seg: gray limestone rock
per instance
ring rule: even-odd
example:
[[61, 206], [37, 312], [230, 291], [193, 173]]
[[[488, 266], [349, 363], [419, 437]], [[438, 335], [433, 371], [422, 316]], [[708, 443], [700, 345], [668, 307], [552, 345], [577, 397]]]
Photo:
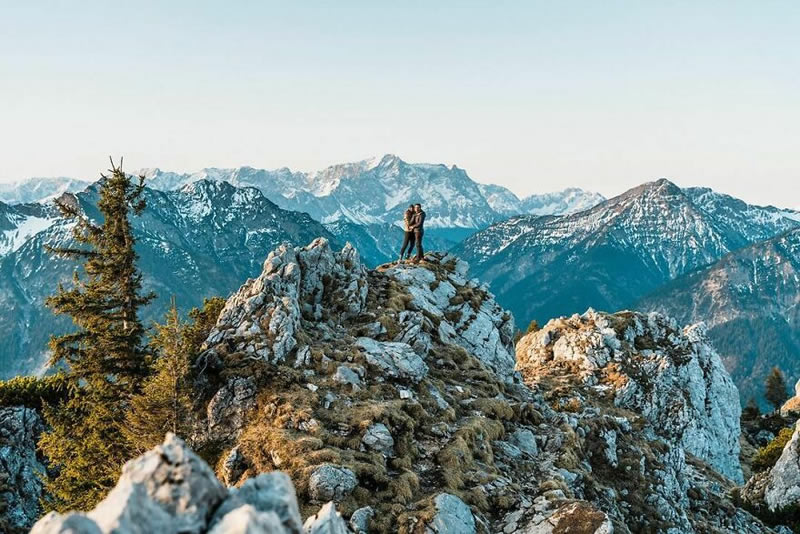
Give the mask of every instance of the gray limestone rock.
[[386, 456], [390, 456], [393, 454], [394, 440], [388, 428], [382, 423], [375, 423], [369, 427], [362, 439], [362, 444], [369, 450], [379, 452]]
[[56, 512], [50, 512], [39, 520], [31, 529], [30, 534], [103, 534], [97, 524], [85, 515], [80, 513], [71, 513], [62, 515]]
[[329, 464], [325, 464], [315, 469], [312, 473], [309, 480], [309, 492], [313, 500], [322, 501], [339, 500], [350, 494], [357, 485], [357, 479], [353, 471], [345, 467]]
[[441, 493], [435, 498], [434, 503], [436, 513], [432, 520], [426, 526], [425, 534], [476, 534], [476, 526], [475, 519], [469, 507], [459, 498], [451, 494], [445, 493]]
[[0, 498], [5, 506], [4, 517], [10, 528], [21, 529], [29, 529], [39, 515], [39, 499], [42, 494], [42, 482], [39, 476], [45, 472], [45, 468], [37, 456], [37, 441], [44, 427], [41, 419], [34, 409], [17, 406], [15, 407], [0, 407], [0, 476], [7, 481], [6, 490], [0, 490]]
[[302, 523], [294, 487], [287, 473], [275, 472], [261, 474], [254, 478], [249, 479], [239, 488], [231, 489], [228, 497], [219, 507], [216, 512], [212, 523], [218, 522], [227, 514], [235, 509], [246, 505], [250, 505], [260, 512], [270, 512], [275, 514], [283, 527], [288, 534], [301, 534]]
[[320, 509], [318, 513], [308, 518], [303, 527], [305, 534], [352, 534], [345, 522], [336, 510], [333, 502], [329, 502]]
[[204, 531], [212, 513], [225, 498], [227, 492], [208, 465], [186, 446], [183, 441], [172, 434], [168, 434], [163, 444], [124, 465], [118, 485], [141, 484], [150, 498], [161, 506], [175, 521], [176, 529], [182, 533], [199, 533]]
[[405, 379], [416, 383], [422, 380], [427, 374], [428, 366], [416, 352], [407, 343], [389, 342], [380, 342], [370, 338], [362, 337], [357, 339], [357, 345], [364, 351], [368, 363], [378, 368], [386, 377], [398, 379]]

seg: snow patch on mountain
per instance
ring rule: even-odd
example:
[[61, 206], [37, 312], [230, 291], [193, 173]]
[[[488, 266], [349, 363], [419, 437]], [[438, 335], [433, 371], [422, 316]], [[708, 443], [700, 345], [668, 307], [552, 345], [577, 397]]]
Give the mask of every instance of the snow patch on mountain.
[[16, 222], [17, 226], [12, 229], [3, 231], [0, 235], [0, 256], [16, 251], [29, 239], [33, 236], [47, 229], [55, 223], [56, 218], [46, 218], [33, 216], [21, 217]]
[[396, 155], [388, 154], [381, 157], [334, 165], [313, 173], [294, 172], [286, 168], [271, 171], [246, 167], [231, 169], [208, 168], [194, 173], [182, 174], [150, 169], [140, 171], [147, 179], [149, 187], [162, 190], [178, 189], [197, 180], [227, 181], [238, 187], [256, 187], [282, 208], [309, 213], [314, 218], [328, 225], [344, 219], [361, 224], [399, 224], [403, 213], [409, 204], [421, 202], [428, 213], [427, 225], [432, 228], [456, 228], [479, 229], [510, 216], [526, 213], [545, 214], [563, 214], [585, 209], [603, 200], [603, 196], [574, 188], [559, 192], [532, 196], [522, 200], [505, 187], [474, 182], [461, 168], [441, 164], [407, 163]]

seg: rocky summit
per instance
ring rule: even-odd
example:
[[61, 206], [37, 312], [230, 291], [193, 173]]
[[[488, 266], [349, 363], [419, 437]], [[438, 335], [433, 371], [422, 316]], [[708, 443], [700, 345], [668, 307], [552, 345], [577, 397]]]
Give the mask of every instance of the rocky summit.
[[511, 314], [500, 308], [486, 286], [467, 278], [467, 264], [450, 254], [430, 253], [421, 264], [390, 264], [368, 270], [352, 245], [335, 251], [324, 238], [303, 247], [281, 246], [269, 255], [259, 276], [244, 283], [228, 300], [194, 367], [197, 424], [184, 440], [169, 435], [163, 444], [125, 465], [118, 486], [91, 512], [44, 516], [34, 527], [33, 533], [181, 532], [260, 533], [554, 534], [775, 532], [733, 501], [730, 492], [743, 479], [738, 460], [739, 410], [735, 387], [699, 325], [682, 328], [663, 315], [626, 312], [611, 315], [593, 312], [555, 320], [519, 339]]

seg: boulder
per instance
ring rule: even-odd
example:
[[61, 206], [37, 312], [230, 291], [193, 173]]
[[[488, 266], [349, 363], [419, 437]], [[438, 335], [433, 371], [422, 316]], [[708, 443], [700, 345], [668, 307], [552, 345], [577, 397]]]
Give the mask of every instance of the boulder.
[[44, 427], [41, 419], [34, 409], [20, 406], [14, 407], [0, 407], [0, 482], [5, 481], [5, 488], [0, 484], [0, 500], [5, 505], [4, 518], [9, 527], [16, 529], [29, 529], [39, 515], [39, 500], [42, 494], [43, 485], [40, 476], [46, 469], [37, 456], [37, 442]]
[[508, 438], [508, 442], [514, 446], [520, 451], [534, 458], [538, 453], [538, 449], [535, 436], [531, 430], [523, 428], [520, 428], [511, 433]]
[[395, 379], [408, 380], [415, 383], [419, 382], [427, 375], [428, 366], [416, 352], [407, 343], [393, 342], [381, 342], [365, 337], [359, 337], [356, 345], [363, 350], [368, 363], [378, 369], [379, 373], [386, 377]]
[[357, 485], [357, 479], [353, 471], [345, 467], [329, 464], [324, 464], [315, 469], [312, 473], [309, 480], [309, 492], [312, 499], [319, 501], [340, 500], [350, 494]]
[[248, 505], [244, 505], [232, 510], [223, 516], [215, 526], [209, 530], [209, 534], [286, 534], [290, 532], [285, 529], [277, 515], [272, 512], [266, 512], [257, 510], [254, 506]]
[[474, 517], [469, 507], [462, 500], [455, 496], [447, 493], [440, 493], [434, 500], [434, 504], [436, 512], [433, 518], [426, 526], [425, 534], [476, 534], [476, 525]]
[[228, 497], [219, 507], [216, 511], [212, 524], [222, 520], [223, 516], [240, 507], [247, 505], [252, 507], [259, 512], [269, 512], [275, 514], [279, 520], [282, 527], [288, 534], [301, 534], [302, 522], [294, 487], [288, 475], [282, 472], [272, 472], [258, 475], [257, 477], [249, 479], [239, 488], [231, 489]]
[[369, 427], [362, 439], [362, 443], [366, 449], [381, 453], [386, 456], [391, 456], [393, 452], [394, 440], [388, 428], [382, 423], [375, 423]]
[[308, 534], [352, 534], [347, 525], [336, 510], [333, 502], [328, 502], [314, 515], [308, 518], [303, 526], [304, 532]]
[[118, 486], [134, 485], [141, 484], [147, 495], [172, 517], [177, 531], [188, 534], [204, 532], [210, 516], [227, 495], [226, 489], [217, 479], [208, 465], [185, 445], [181, 439], [172, 434], [168, 434], [163, 444], [124, 465]]
[[774, 511], [798, 504], [800, 500], [800, 422], [798, 420], [793, 436], [785, 446], [781, 455], [774, 467], [770, 471], [764, 493], [764, 498], [770, 510]]
[[579, 501], [562, 505], [553, 512], [546, 515], [539, 514], [522, 527], [514, 530], [519, 534], [546, 534], [569, 533], [573, 532], [577, 534], [614, 534], [613, 525], [609, 517], [603, 512], [590, 503], [583, 501]]
[[56, 512], [50, 512], [39, 520], [31, 529], [30, 534], [104, 534], [95, 522], [83, 514], [79, 513], [60, 514]]
[[349, 367], [344, 365], [339, 365], [333, 376], [333, 380], [338, 383], [351, 385], [354, 390], [359, 389], [362, 385], [360, 377], [354, 370]]
[[[144, 485], [139, 483], [124, 482], [116, 486], [87, 516], [97, 524], [102, 532], [112, 532], [116, 534], [148, 534], [156, 532], [167, 533], [178, 533], [178, 520], [165, 511], [148, 493]], [[205, 523], [201, 527], [195, 528], [194, 532], [204, 531]]]
[[349, 523], [350, 527], [354, 534], [369, 534], [369, 524], [375, 513], [372, 507], [367, 506], [358, 509], [352, 513]]

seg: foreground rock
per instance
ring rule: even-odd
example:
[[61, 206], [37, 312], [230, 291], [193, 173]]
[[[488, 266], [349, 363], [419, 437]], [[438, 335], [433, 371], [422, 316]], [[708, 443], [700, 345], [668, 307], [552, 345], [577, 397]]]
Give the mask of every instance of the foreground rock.
[[[31, 530], [31, 534], [110, 534], [160, 533], [267, 534], [301, 534], [301, 521], [293, 486], [286, 475], [281, 473], [269, 473], [250, 480], [239, 489], [228, 491], [214, 476], [210, 467], [174, 435], [169, 434], [162, 445], [127, 463], [116, 487], [94, 509], [85, 514], [73, 513], [63, 515], [53, 512], [38, 521]], [[321, 527], [306, 532], [346, 534], [351, 532], [339, 517], [340, 530], [326, 530]], [[333, 506], [330, 502], [320, 513], [330, 524], [330, 511]]]
[[0, 532], [5, 528], [13, 533], [30, 527], [39, 515], [39, 499], [42, 493], [42, 483], [40, 477], [46, 470], [36, 453], [36, 445], [39, 435], [43, 430], [42, 420], [32, 408], [19, 407], [0, 407], [0, 503], [4, 510], [0, 511]]

